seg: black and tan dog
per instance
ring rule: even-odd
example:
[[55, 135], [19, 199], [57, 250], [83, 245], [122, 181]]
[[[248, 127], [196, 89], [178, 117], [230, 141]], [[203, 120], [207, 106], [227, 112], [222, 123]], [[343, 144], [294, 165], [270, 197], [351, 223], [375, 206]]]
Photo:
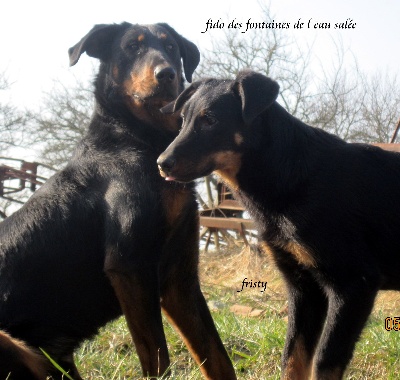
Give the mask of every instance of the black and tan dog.
[[97, 25], [77, 44], [69, 50], [71, 66], [76, 64], [83, 52], [102, 61], [95, 83], [96, 109], [87, 134], [78, 146], [75, 155], [64, 169], [53, 177], [17, 212], [0, 224], [0, 330], [0, 379], [5, 379], [11, 371], [11, 379], [45, 379], [47, 374], [59, 379], [62, 375], [51, 369], [40, 352], [40, 347], [76, 379], [81, 378], [73, 362], [73, 352], [83, 340], [92, 337], [100, 327], [124, 313], [145, 375], [152, 377], [163, 374], [170, 364], [162, 323], [161, 308], [182, 336], [207, 379], [235, 379], [233, 368], [219, 337], [200, 289], [197, 270], [198, 258], [198, 224], [197, 207], [192, 186], [164, 182], [158, 173], [156, 159], [177, 134], [180, 120], [160, 113], [159, 108], [176, 98], [183, 87], [182, 58], [185, 77], [189, 81], [199, 61], [199, 52], [195, 45], [178, 34], [168, 24], [140, 25], [124, 24]]
[[400, 154], [384, 151], [379, 148], [360, 144], [351, 144], [323, 131], [306, 125], [286, 112], [276, 101], [279, 89], [277, 82], [257, 73], [245, 71], [238, 74], [236, 80], [207, 80], [194, 83], [179, 96], [175, 103], [164, 107], [163, 112], [180, 111], [184, 121], [181, 133], [160, 157], [158, 161], [162, 175], [167, 179], [186, 182], [215, 172], [221, 176], [247, 208], [258, 225], [261, 245], [273, 258], [286, 280], [289, 299], [289, 321], [282, 365], [282, 379], [341, 379], [353, 352], [355, 344], [370, 313], [379, 289], [400, 289]]

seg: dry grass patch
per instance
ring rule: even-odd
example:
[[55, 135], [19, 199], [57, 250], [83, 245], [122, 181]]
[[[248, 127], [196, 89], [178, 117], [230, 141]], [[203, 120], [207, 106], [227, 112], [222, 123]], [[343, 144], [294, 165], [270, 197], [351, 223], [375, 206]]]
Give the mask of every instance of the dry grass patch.
[[[285, 286], [279, 273], [264, 253], [247, 249], [218, 253], [202, 253], [200, 259], [200, 273], [203, 291], [208, 302], [212, 307], [212, 315], [223, 342], [232, 360], [239, 379], [252, 380], [278, 380], [280, 376], [280, 358], [284, 343], [286, 328], [285, 314], [286, 296]], [[394, 380], [399, 378], [398, 371], [400, 364], [400, 332], [389, 332], [384, 329], [384, 317], [389, 316], [400, 316], [400, 292], [380, 292], [374, 311], [357, 345], [355, 353], [346, 375], [345, 380]], [[94, 340], [86, 342], [77, 353], [77, 360], [84, 379], [93, 379], [121, 380], [142, 378], [139, 362], [124, 319], [120, 319], [106, 326]], [[200, 370], [191, 358], [179, 336], [165, 320], [165, 329], [171, 360], [171, 378], [179, 380], [202, 380]], [[231, 307], [236, 304], [264, 310], [258, 317], [249, 317], [236, 314], [231, 311]], [[257, 288], [240, 290], [244, 279], [268, 281], [266, 292], [262, 292]]]

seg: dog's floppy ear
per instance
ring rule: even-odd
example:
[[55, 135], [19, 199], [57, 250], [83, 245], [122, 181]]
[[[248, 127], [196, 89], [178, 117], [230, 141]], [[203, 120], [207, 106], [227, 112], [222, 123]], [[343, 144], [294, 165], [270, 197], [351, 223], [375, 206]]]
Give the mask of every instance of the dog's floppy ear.
[[279, 86], [277, 82], [263, 75], [250, 70], [244, 70], [238, 73], [233, 89], [237, 92], [241, 99], [242, 105], [242, 116], [246, 125], [250, 125], [256, 117], [262, 113], [266, 109], [275, 101], [279, 93]]
[[76, 65], [82, 53], [86, 52], [90, 56], [104, 61], [111, 55], [111, 44], [116, 35], [123, 27], [123, 25], [115, 24], [97, 24], [75, 45], [68, 50], [70, 61], [70, 66]]
[[192, 75], [198, 65], [200, 61], [200, 53], [196, 45], [190, 41], [183, 37], [175, 31], [172, 27], [165, 23], [160, 23], [156, 24], [159, 25], [166, 29], [171, 34], [178, 44], [181, 55], [183, 62], [183, 66], [185, 74], [186, 79], [188, 82], [192, 82]]
[[202, 81], [198, 81], [193, 83], [188, 87], [178, 96], [176, 100], [168, 104], [160, 109], [161, 112], [165, 114], [171, 114], [182, 108], [186, 101], [190, 99], [200, 86], [202, 83]]

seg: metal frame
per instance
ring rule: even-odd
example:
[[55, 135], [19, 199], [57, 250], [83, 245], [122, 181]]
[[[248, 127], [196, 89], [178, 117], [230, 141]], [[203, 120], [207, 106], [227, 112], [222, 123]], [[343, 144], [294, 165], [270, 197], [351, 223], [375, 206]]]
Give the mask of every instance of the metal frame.
[[[6, 157], [0, 157], [0, 161], [3, 161], [3, 163], [0, 162], [0, 198], [1, 198], [20, 204], [24, 204], [24, 202], [14, 197], [15, 194], [20, 193], [26, 189], [29, 189], [32, 193], [47, 180], [47, 178], [38, 174], [39, 169], [43, 169], [44, 168], [54, 172], [57, 170], [47, 165], [36, 162], [29, 162], [21, 159], [17, 159]], [[0, 209], [0, 217], [4, 219], [7, 215], [2, 211]], [[5, 160], [7, 164], [4, 163]]]

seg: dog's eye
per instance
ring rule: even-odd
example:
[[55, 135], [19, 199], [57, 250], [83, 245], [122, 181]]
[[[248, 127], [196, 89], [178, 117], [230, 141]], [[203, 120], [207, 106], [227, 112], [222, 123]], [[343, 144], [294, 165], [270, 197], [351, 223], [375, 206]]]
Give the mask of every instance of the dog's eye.
[[128, 45], [127, 48], [131, 55], [132, 54], [141, 55], [143, 53], [141, 45], [134, 42]]
[[207, 116], [204, 118], [204, 122], [207, 126], [211, 126], [217, 123], [217, 119], [215, 117], [211, 116]]

